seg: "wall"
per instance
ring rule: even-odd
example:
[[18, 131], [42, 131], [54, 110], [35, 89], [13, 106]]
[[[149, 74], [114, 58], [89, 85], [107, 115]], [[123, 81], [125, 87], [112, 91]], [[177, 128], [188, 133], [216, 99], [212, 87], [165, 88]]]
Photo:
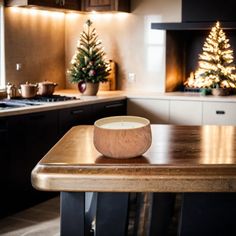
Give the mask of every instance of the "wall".
[[[5, 43], [6, 65], [6, 80], [17, 85], [29, 81], [33, 83], [48, 80], [56, 82], [59, 84], [58, 88], [65, 88], [65, 47], [64, 49], [65, 39], [64, 29], [65, 25], [65, 17], [64, 13], [42, 11], [18, 8], [5, 8]], [[15, 66], [19, 62], [22, 66], [21, 70], [17, 71]]]
[[[132, 13], [104, 14], [67, 14], [43, 11], [39, 11], [26, 9], [8, 8], [5, 9], [6, 53], [6, 73], [7, 81], [17, 84], [24, 83], [27, 81], [34, 82], [44, 81], [45, 79], [59, 83], [59, 88], [70, 88], [76, 86], [69, 83], [65, 77], [65, 72], [75, 51], [77, 42], [82, 31], [84, 22], [89, 18], [92, 20], [106, 51], [108, 59], [114, 60], [118, 65], [118, 89], [131, 90], [165, 91], [165, 35], [164, 31], [159, 32], [155, 30], [150, 30], [150, 25], [151, 21], [162, 22], [180, 21], [181, 17], [181, 0], [131, 0]], [[135, 73], [136, 77], [135, 82], [130, 83], [126, 80], [129, 72]], [[16, 71], [16, 63], [21, 63], [23, 68], [19, 71]]]
[[[84, 22], [89, 18], [93, 21], [99, 37], [102, 41], [108, 58], [114, 60], [118, 65], [118, 88], [125, 90], [136, 90], [161, 91], [165, 91], [165, 35], [164, 31], [150, 30], [150, 22], [168, 22], [181, 20], [181, 0], [133, 0], [131, 3], [132, 13], [114, 14], [101, 14], [97, 15], [93, 14], [88, 15], [78, 14], [70, 14], [66, 15], [66, 68], [68, 68], [71, 59], [75, 51], [77, 42], [82, 31]], [[132, 83], [127, 81], [128, 72], [136, 73], [136, 81]], [[73, 87], [68, 81], [67, 82], [67, 87]]]

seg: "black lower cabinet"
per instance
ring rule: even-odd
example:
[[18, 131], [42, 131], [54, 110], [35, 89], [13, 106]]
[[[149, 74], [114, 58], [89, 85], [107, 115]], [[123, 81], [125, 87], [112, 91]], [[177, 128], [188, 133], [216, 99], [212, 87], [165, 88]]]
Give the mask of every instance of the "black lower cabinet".
[[79, 125], [89, 125], [93, 123], [92, 110], [92, 106], [90, 105], [84, 105], [86, 106], [82, 106], [71, 108], [63, 109], [59, 110], [59, 135], [62, 136], [71, 128], [74, 126]]
[[28, 200], [23, 196], [25, 195], [27, 196], [27, 187], [30, 184], [29, 179], [29, 172], [27, 169], [27, 162], [28, 156], [27, 158], [26, 143], [26, 129], [25, 125], [24, 116], [14, 116], [8, 118], [8, 139], [9, 139], [8, 143], [9, 151], [8, 155], [9, 163], [9, 180], [8, 187], [6, 193], [8, 197], [7, 205], [8, 209], [8, 214], [9, 214], [22, 209], [26, 205], [27, 204], [23, 202]]
[[127, 103], [126, 99], [124, 100], [115, 101], [109, 102], [105, 102], [92, 105], [94, 121], [101, 118], [112, 116], [126, 115], [127, 113]]
[[0, 118], [0, 137], [1, 163], [2, 169], [0, 173], [0, 183], [4, 193], [0, 193], [0, 217], [2, 217], [26, 208], [54, 196], [59, 193], [39, 191], [34, 189], [31, 184], [31, 173], [33, 169], [40, 160], [57, 142], [71, 127], [78, 125], [92, 125], [96, 119], [107, 116], [116, 115], [126, 115], [126, 101], [124, 100], [112, 102], [100, 103], [93, 105], [84, 105], [76, 107], [65, 108], [56, 110], [19, 115]]
[[[55, 145], [58, 140], [58, 111], [47, 111], [49, 112], [37, 113], [28, 115], [25, 120], [27, 129], [26, 134], [26, 142], [27, 162], [28, 181], [30, 181], [31, 172], [36, 165], [45, 154]], [[52, 196], [54, 196], [54, 194], [46, 192], [39, 191], [33, 188], [30, 182], [29, 192], [31, 197], [30, 204], [38, 203], [40, 201], [47, 199]]]
[[6, 214], [7, 210], [6, 202], [7, 200], [6, 191], [8, 187], [9, 166], [8, 153], [9, 148], [8, 147], [8, 128], [7, 119], [2, 118], [1, 120], [0, 118], [0, 153], [1, 151], [0, 159], [1, 163], [0, 180], [0, 185], [2, 190], [0, 194], [0, 217], [4, 216]]
[[35, 166], [39, 161], [50, 149], [58, 140], [57, 128], [58, 122], [58, 116], [56, 111], [47, 111], [49, 112], [35, 113], [20, 116], [8, 117], [8, 139], [9, 137], [8, 146], [9, 150], [8, 154], [9, 164], [9, 175], [7, 192], [9, 205], [8, 208], [8, 213], [12, 213], [21, 210], [34, 204], [49, 198], [55, 195], [54, 193], [41, 192], [34, 189], [31, 184], [31, 172]]

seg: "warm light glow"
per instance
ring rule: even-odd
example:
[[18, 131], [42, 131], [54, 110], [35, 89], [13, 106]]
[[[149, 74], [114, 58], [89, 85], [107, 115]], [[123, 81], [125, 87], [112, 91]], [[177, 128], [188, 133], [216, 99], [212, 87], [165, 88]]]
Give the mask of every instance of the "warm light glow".
[[185, 83], [185, 87], [202, 88], [213, 88], [217, 87], [230, 88], [236, 88], [236, 73], [235, 75], [236, 67], [232, 64], [234, 60], [233, 55], [233, 50], [229, 49], [230, 48], [229, 39], [227, 39], [225, 34], [221, 28], [218, 21], [212, 29], [203, 46], [203, 53], [199, 55], [199, 59], [198, 68], [195, 72], [190, 74], [190, 76]]
[[118, 13], [114, 13], [114, 17], [117, 19], [122, 20], [128, 19], [126, 18], [129, 17], [129, 13], [121, 12], [116, 12]]
[[60, 19], [64, 17], [65, 15], [65, 13], [61, 12], [59, 12], [43, 10], [35, 8], [30, 8], [14, 7], [10, 7], [9, 9], [14, 13], [27, 15], [38, 16], [47, 17], [51, 17]]
[[94, 11], [90, 13], [89, 16], [90, 19], [95, 22], [96, 21], [111, 21], [114, 14], [110, 13], [102, 13], [102, 14], [95, 11]]
[[202, 154], [201, 164], [216, 164], [227, 163], [229, 164], [234, 162], [234, 146], [233, 141], [235, 136], [234, 127], [230, 126], [203, 126], [202, 130], [202, 134], [201, 141], [203, 153]]
[[78, 20], [78, 17], [81, 17], [81, 14], [76, 13], [72, 12], [68, 12], [70, 13], [66, 13], [65, 16], [68, 20]]

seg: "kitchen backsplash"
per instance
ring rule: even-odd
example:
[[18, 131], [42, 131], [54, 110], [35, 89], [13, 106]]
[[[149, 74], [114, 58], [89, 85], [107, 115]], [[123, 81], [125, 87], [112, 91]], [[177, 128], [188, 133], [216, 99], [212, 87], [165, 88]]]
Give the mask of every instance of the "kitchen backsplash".
[[[66, 70], [75, 51], [77, 42], [82, 31], [84, 22], [89, 18], [93, 21], [99, 37], [102, 41], [108, 59], [114, 60], [117, 64], [117, 89], [129, 90], [164, 91], [165, 87], [165, 31], [150, 30], [150, 23], [154, 21], [157, 22], [180, 21], [181, 17], [181, 0], [133, 0], [131, 6], [131, 13], [119, 13], [85, 14], [71, 13], [67, 14], [61, 13], [24, 9], [6, 8], [5, 12], [6, 34], [6, 72], [7, 80], [16, 84], [24, 83], [26, 81], [35, 82], [42, 81], [46, 79], [55, 82], [59, 84], [58, 88], [70, 88], [75, 86], [70, 84], [66, 78]], [[22, 64], [21, 70], [16, 70], [16, 63]], [[128, 81], [129, 72], [134, 80]]]
[[[17, 85], [21, 83], [25, 83], [26, 81], [35, 82], [39, 82], [45, 80], [51, 80], [59, 84], [59, 88], [65, 88], [65, 36], [64, 32], [65, 22], [65, 16], [63, 13], [42, 11], [18, 8], [10, 8], [5, 9], [5, 38], [6, 70], [6, 75], [7, 81], [11, 82]], [[21, 64], [20, 70], [16, 70], [16, 64]]]

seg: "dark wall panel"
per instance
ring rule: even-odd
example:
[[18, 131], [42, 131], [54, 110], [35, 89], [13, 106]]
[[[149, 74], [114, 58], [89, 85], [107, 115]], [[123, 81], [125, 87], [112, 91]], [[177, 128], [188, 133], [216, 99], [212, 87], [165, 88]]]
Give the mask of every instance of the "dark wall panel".
[[236, 1], [234, 0], [224, 0], [226, 1], [218, 0], [182, 0], [182, 21], [185, 22], [196, 22], [219, 21], [236, 21], [236, 16], [235, 12], [236, 6]]

